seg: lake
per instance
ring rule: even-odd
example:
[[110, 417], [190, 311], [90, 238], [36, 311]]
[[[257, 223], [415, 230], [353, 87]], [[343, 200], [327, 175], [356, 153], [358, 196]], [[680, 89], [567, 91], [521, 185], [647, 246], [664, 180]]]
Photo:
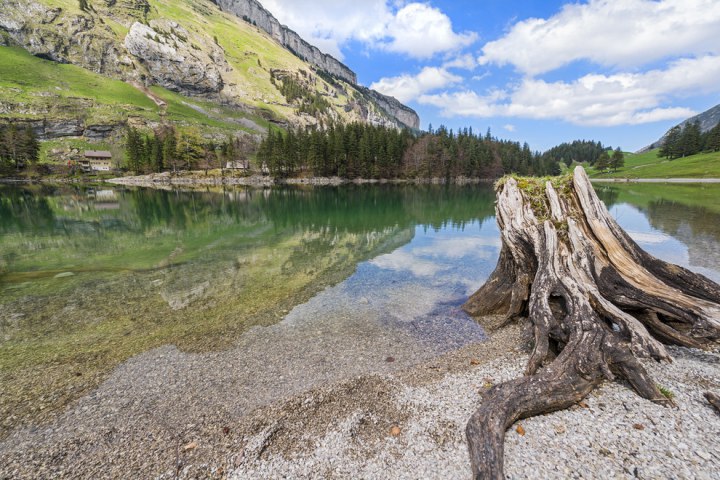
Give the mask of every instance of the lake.
[[[189, 382], [198, 377], [226, 382], [228, 373], [217, 366], [233, 365], [232, 387], [212, 394], [233, 396], [240, 413], [315, 385], [365, 373], [397, 370], [485, 338], [483, 330], [459, 308], [493, 271], [501, 244], [494, 216], [494, 194], [489, 184], [472, 186], [354, 186], [315, 188], [239, 189], [220, 191], [167, 191], [113, 188], [0, 187], [0, 385], [0, 414], [2, 434], [17, 426], [50, 418], [72, 401], [93, 391], [113, 374], [118, 379], [127, 371], [129, 385], [140, 364], [144, 375], [157, 381], [143, 383], [147, 397], [168, 395], [168, 384]], [[720, 185], [621, 184], [595, 186], [615, 218], [645, 250], [720, 282]], [[169, 364], [183, 366], [182, 372], [166, 369]]]

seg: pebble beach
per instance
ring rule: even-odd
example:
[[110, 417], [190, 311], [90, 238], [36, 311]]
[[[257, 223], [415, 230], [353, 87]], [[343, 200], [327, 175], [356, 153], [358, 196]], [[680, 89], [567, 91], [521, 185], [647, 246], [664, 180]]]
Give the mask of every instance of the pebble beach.
[[[199, 381], [182, 381], [198, 374], [196, 365], [183, 364], [185, 358], [168, 350], [145, 353], [121, 366], [98, 390], [80, 400], [48, 424], [18, 429], [0, 442], [0, 478], [334, 478], [439, 479], [471, 477], [464, 432], [466, 421], [482, 401], [488, 386], [521, 375], [528, 356], [521, 328], [514, 325], [492, 334], [487, 342], [478, 342], [409, 367], [395, 368], [321, 384], [308, 390], [268, 399], [251, 409], [246, 397], [252, 395], [234, 382], [232, 354], [216, 358], [211, 366], [217, 373]], [[666, 408], [641, 399], [623, 383], [607, 382], [571, 409], [520, 421], [508, 430], [505, 445], [505, 474], [511, 479], [582, 478], [712, 479], [720, 469], [720, 452], [717, 447], [720, 418], [703, 398], [703, 392], [720, 390], [720, 354], [672, 347], [673, 364], [645, 364], [661, 386], [673, 393], [677, 408]], [[164, 367], [151, 369], [146, 362], [157, 363], [163, 357]]]

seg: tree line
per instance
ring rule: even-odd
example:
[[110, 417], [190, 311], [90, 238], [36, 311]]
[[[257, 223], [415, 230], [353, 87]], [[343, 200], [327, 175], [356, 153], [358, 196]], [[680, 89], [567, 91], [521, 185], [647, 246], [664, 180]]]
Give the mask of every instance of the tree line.
[[250, 152], [255, 148], [254, 141], [246, 138], [229, 137], [222, 142], [208, 141], [202, 137], [196, 129], [184, 130], [181, 134], [173, 126], [166, 126], [151, 132], [142, 132], [132, 127], [127, 129], [125, 141], [126, 168], [137, 173], [188, 170], [223, 168], [228, 162], [232, 163], [240, 161], [246, 162]]
[[[609, 169], [616, 171], [625, 165], [625, 161], [624, 154], [619, 147], [614, 150], [604, 150], [595, 163], [595, 167], [598, 171], [602, 172]], [[612, 151], [612, 156], [608, 153]]]
[[19, 127], [15, 124], [9, 124], [5, 125], [0, 125], [0, 169], [4, 170], [15, 169], [16, 171], [37, 163], [40, 152], [40, 145], [33, 129], [29, 125], [23, 128]]
[[564, 162], [569, 168], [573, 162], [595, 164], [601, 157], [605, 153], [612, 147], [603, 146], [602, 142], [579, 140], [568, 143], [566, 142], [552, 148], [544, 153], [543, 156], [547, 161]]
[[658, 156], [667, 158], [671, 160], [697, 154], [703, 152], [715, 152], [720, 151], [720, 121], [712, 130], [702, 133], [699, 121], [696, 121], [691, 123], [687, 123], [683, 126], [676, 126], [671, 129], [666, 136], [658, 153]]
[[324, 130], [315, 128], [291, 129], [285, 132], [271, 129], [258, 147], [257, 158], [259, 163], [265, 165], [273, 176], [294, 176], [299, 174], [317, 176], [337, 176], [345, 178], [453, 178], [463, 176], [467, 177], [494, 178], [510, 172], [526, 175], [545, 175], [558, 174], [560, 170], [556, 162], [530, 150], [528, 144], [497, 139], [488, 131], [486, 135], [475, 134], [470, 127], [456, 132], [443, 126], [434, 131], [431, 126], [427, 133], [417, 136], [406, 130], [356, 123], [347, 124], [334, 125]]

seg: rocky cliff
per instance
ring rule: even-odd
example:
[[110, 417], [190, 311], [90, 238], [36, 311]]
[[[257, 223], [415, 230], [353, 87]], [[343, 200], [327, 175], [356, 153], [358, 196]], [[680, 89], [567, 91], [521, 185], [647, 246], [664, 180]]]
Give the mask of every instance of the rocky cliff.
[[[81, 9], [79, 0], [3, 0], [0, 10], [0, 64], [5, 63], [8, 69], [3, 78], [11, 87], [0, 88], [0, 121], [30, 121], [44, 139], [76, 135], [92, 139], [118, 133], [131, 118], [148, 127], [169, 121], [180, 127], [198, 127], [206, 133], [211, 130], [215, 136], [225, 136], [239, 126], [253, 134], [267, 121], [282, 125], [322, 127], [337, 122], [365, 122], [379, 125], [418, 128], [419, 118], [415, 112], [394, 99], [356, 85], [356, 75], [345, 65], [306, 42], [293, 31], [282, 25], [255, 0], [197, 0], [178, 2], [154, 0], [96, 0], [89, 2], [90, 8]], [[136, 88], [155, 103], [152, 108], [121, 86], [105, 91], [96, 90], [105, 80], [78, 75], [75, 82], [66, 82], [50, 74], [33, 79], [25, 70], [37, 68], [52, 70], [15, 54], [1, 45], [20, 46], [37, 57], [62, 64], [71, 64], [107, 78], [121, 80]], [[273, 72], [279, 71], [302, 87], [303, 96], [290, 98], [283, 94], [284, 80], [273, 79]], [[253, 128], [245, 128], [249, 120]]]
[[244, 20], [251, 23], [271, 35], [275, 40], [305, 61], [352, 84], [357, 84], [356, 74], [346, 66], [332, 56], [323, 53], [316, 47], [303, 40], [297, 33], [282, 24], [256, 0], [211, 0], [224, 11], [231, 13]]
[[230, 70], [221, 48], [210, 43], [203, 48], [194, 48], [186, 40], [190, 35], [187, 30], [174, 21], [152, 20], [149, 26], [138, 22], [133, 24], [124, 41], [127, 51], [145, 65], [157, 85], [173, 90], [202, 94], [221, 92], [224, 86], [222, 71]]
[[393, 97], [387, 96], [373, 90], [363, 87], [358, 87], [358, 89], [370, 98], [383, 110], [395, 118], [403, 125], [415, 130], [420, 129], [420, 118], [414, 110], [406, 106]]

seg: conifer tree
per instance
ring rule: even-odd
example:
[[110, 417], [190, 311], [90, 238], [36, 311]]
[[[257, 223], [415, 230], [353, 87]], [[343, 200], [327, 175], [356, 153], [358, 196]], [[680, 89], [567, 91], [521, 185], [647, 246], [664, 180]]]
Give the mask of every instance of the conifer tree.
[[672, 127], [665, 138], [658, 154], [658, 156], [667, 158], [671, 160], [676, 158], [679, 156], [680, 140], [682, 134], [682, 130], [680, 126]]
[[600, 156], [597, 161], [595, 165], [596, 169], [601, 172], [603, 172], [609, 168], [610, 166], [610, 158], [606, 150]]
[[706, 149], [715, 152], [720, 151], [720, 121], [718, 124], [709, 131], [706, 144]]
[[126, 136], [126, 149], [127, 165], [130, 170], [136, 172], [140, 171], [143, 160], [143, 141], [138, 131], [134, 127], [130, 127], [127, 131]]
[[177, 168], [177, 141], [175, 129], [171, 127], [165, 134], [163, 140], [162, 159], [164, 168], [172, 167], [173, 172], [176, 172]]
[[615, 172], [620, 168], [624, 167], [625, 162], [624, 159], [624, 154], [619, 146], [617, 147], [613, 153], [611, 160], [611, 166]]

